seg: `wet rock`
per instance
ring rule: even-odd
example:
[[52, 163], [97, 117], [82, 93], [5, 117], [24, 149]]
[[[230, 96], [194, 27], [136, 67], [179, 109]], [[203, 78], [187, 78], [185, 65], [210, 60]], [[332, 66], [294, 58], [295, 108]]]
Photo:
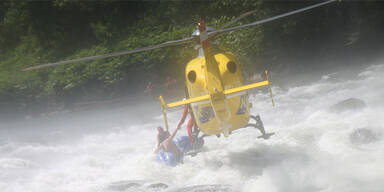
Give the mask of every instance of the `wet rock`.
[[14, 169], [21, 168], [27, 168], [31, 167], [31, 163], [28, 161], [23, 159], [9, 158], [0, 158], [0, 168], [10, 168]]
[[223, 166], [224, 164], [222, 161], [213, 159], [211, 160], [206, 161], [208, 167], [215, 169], [217, 169]]
[[111, 183], [108, 186], [108, 191], [149, 191], [147, 190], [154, 191], [160, 191], [165, 189], [169, 186], [163, 183], [156, 183], [144, 180], [121, 180], [123, 181], [119, 181]]
[[187, 187], [179, 188], [175, 190], [172, 190], [172, 192], [231, 192], [233, 191], [230, 185], [194, 185], [196, 186], [191, 186]]
[[154, 183], [149, 185], [148, 184], [147, 188], [156, 189], [164, 189], [168, 188], [168, 185], [167, 185], [163, 183]]
[[350, 134], [349, 138], [351, 143], [356, 144], [358, 145], [371, 143], [376, 141], [379, 140], [379, 134], [376, 133], [370, 129], [366, 128], [360, 128], [355, 130]]
[[120, 181], [109, 184], [108, 189], [115, 191], [126, 191], [128, 189], [133, 188], [137, 188], [141, 186], [142, 186], [142, 182], [140, 181], [132, 181], [126, 180], [128, 181]]
[[300, 161], [305, 162], [307, 158], [305, 154], [298, 152], [296, 148], [281, 145], [271, 146], [261, 145], [256, 148], [250, 148], [246, 150], [237, 152], [231, 152], [228, 154], [229, 164], [233, 169], [237, 169], [243, 176], [247, 177], [251, 177], [257, 175], [262, 175], [264, 170], [268, 167], [274, 166], [284, 161], [295, 159], [295, 161]]
[[342, 112], [352, 110], [360, 110], [366, 107], [366, 105], [364, 101], [359, 99], [354, 98], [350, 98], [339, 102], [338, 103], [333, 105], [330, 107], [330, 111], [335, 112]]

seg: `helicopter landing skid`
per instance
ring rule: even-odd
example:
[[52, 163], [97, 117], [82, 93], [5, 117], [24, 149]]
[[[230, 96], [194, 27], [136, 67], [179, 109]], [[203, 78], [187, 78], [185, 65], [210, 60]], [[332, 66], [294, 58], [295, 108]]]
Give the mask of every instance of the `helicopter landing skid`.
[[260, 117], [259, 115], [255, 116], [251, 116], [253, 115], [249, 116], [256, 121], [256, 124], [252, 124], [252, 123], [246, 125], [245, 127], [253, 127], [259, 130], [262, 134], [263, 135], [256, 137], [258, 138], [269, 139], [270, 137], [271, 136], [275, 134], [276, 133], [266, 133], [264, 127], [263, 122], [262, 122]]

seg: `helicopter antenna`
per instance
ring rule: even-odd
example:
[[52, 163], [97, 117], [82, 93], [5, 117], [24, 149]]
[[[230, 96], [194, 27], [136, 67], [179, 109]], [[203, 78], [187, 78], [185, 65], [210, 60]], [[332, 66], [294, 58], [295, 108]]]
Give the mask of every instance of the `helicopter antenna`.
[[[51, 63], [24, 68], [23, 71], [35, 70], [38, 69], [55, 66], [63, 65], [78, 62], [95, 60], [113, 57], [135, 53], [171, 46], [187, 44], [196, 42], [196, 40], [200, 41], [201, 36], [192, 36], [183, 39], [168, 41], [160, 44], [131, 50], [115, 52], [106, 54], [92, 56], [79, 58]], [[213, 37], [227, 32], [239, 30], [244, 28], [253, 26], [265, 23], [272, 21], [302, 12], [331, 3], [338, 0], [329, 0], [324, 2], [316, 4], [293, 11], [275, 16], [254, 22], [234, 27], [221, 29], [210, 32], [209, 31], [207, 35], [209, 39]], [[255, 10], [243, 14], [234, 20], [224, 26], [228, 26], [241, 19], [256, 12]]]

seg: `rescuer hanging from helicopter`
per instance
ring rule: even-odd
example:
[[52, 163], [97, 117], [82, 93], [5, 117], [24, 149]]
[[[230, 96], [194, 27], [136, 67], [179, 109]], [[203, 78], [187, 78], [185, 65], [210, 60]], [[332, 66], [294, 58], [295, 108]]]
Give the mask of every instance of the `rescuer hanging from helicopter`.
[[184, 109], [184, 111], [181, 119], [177, 127], [181, 127], [185, 121], [189, 113], [190, 117], [190, 118], [187, 125], [187, 129], [189, 140], [192, 142], [194, 142], [194, 137], [192, 135], [192, 127], [194, 128], [194, 132], [196, 132], [198, 128], [192, 114], [191, 113], [190, 104], [185, 104]]
[[[206, 136], [205, 134], [200, 137], [198, 137], [199, 132], [200, 132], [198, 127], [195, 121], [195, 119], [192, 112], [190, 104], [185, 104], [183, 114], [181, 119], [177, 127], [181, 127], [185, 121], [189, 113], [190, 117], [190, 118], [187, 124], [187, 128], [188, 138], [192, 146], [192, 150], [202, 149], [204, 142], [203, 138]], [[193, 127], [193, 132], [192, 130]]]

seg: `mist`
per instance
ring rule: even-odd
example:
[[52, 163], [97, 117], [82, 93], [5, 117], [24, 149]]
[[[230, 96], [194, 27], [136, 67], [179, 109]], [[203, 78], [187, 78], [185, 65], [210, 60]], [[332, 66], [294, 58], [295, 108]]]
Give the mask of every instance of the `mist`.
[[[384, 4], [354, 1], [332, 5], [326, 9], [316, 9], [310, 14], [294, 17], [289, 20], [280, 20], [243, 33], [249, 38], [262, 30], [262, 42], [256, 37], [251, 41], [233, 36], [230, 40], [236, 39], [233, 52], [238, 57], [246, 83], [256, 82], [250, 78], [269, 70], [275, 107], [272, 106], [268, 89], [264, 87], [249, 91], [249, 100], [253, 107], [251, 111], [252, 116], [259, 114], [267, 131], [276, 133], [268, 140], [258, 139], [260, 131], [250, 128], [236, 130], [228, 138], [212, 136], [206, 137], [203, 150], [194, 157], [186, 156], [183, 163], [173, 168], [157, 162], [153, 151], [156, 145], [156, 127], [165, 125], [158, 96], [163, 95], [167, 102], [179, 100], [184, 97], [184, 63], [176, 63], [192, 56], [181, 49], [176, 53], [185, 54], [186, 58], [177, 60], [172, 57], [174, 50], [169, 49], [167, 55], [153, 54], [154, 58], [146, 60], [151, 55], [139, 55], [136, 63], [131, 65], [128, 57], [121, 60], [123, 68], [110, 68], [125, 76], [111, 84], [98, 79], [79, 86], [74, 90], [62, 88], [57, 92], [69, 94], [71, 99], [59, 94], [54, 96], [60, 99], [51, 101], [39, 98], [29, 103], [29, 95], [22, 95], [24, 99], [12, 99], [12, 93], [5, 92], [8, 100], [1, 101], [0, 118], [0, 192], [109, 192], [146, 191], [183, 192], [243, 192], [253, 191], [276, 192], [326, 192], [330, 191], [345, 192], [381, 192], [384, 188], [384, 86], [383, 28], [379, 20], [371, 20], [381, 18], [380, 6]], [[143, 15], [150, 13], [144, 6], [130, 7], [125, 1], [128, 12], [116, 5], [122, 15], [105, 12], [105, 19], [109, 15], [112, 21], [127, 18], [133, 21], [138, 18], [129, 15], [137, 12]], [[298, 2], [289, 5], [281, 1], [267, 6], [272, 13], [277, 6], [277, 12], [300, 8], [306, 3]], [[182, 115], [182, 107], [167, 111], [171, 131], [175, 129]], [[165, 74], [170, 74], [177, 82], [172, 91], [164, 90]], [[158, 82], [158, 87], [151, 96], [143, 90], [149, 81]], [[72, 41], [65, 42], [71, 52], [73, 42], [78, 42], [76, 31], [69, 30]], [[193, 9], [178, 19], [186, 23], [190, 21], [182, 18], [198, 14], [197, 10]], [[87, 7], [79, 6], [77, 11], [86, 19], [88, 12], [80, 12]], [[188, 135], [184, 124], [177, 136]], [[123, 39], [124, 35], [109, 40], [111, 44]], [[156, 13], [162, 13], [167, 7], [164, 3]], [[221, 14], [233, 9], [224, 5]], [[171, 1], [176, 8], [184, 5]], [[149, 18], [162, 20], [154, 14]], [[86, 33], [92, 40], [93, 31]], [[219, 18], [207, 9], [207, 14]], [[175, 68], [163, 67], [165, 63]], [[94, 14], [104, 6], [98, 6]], [[66, 14], [60, 16], [66, 22]], [[81, 21], [74, 26], [83, 26]], [[67, 14], [73, 14], [68, 7]], [[124, 44], [123, 48], [132, 48]], [[157, 4], [150, 5], [156, 8]]]
[[[156, 143], [156, 127], [163, 124], [159, 102], [155, 100], [116, 104], [97, 107], [83, 108], [76, 111], [65, 111], [45, 116], [1, 124], [0, 143], [0, 189], [5, 192], [26, 191], [205, 191], [379, 191], [383, 190], [384, 168], [383, 137], [384, 91], [382, 91], [384, 66], [378, 62], [367, 66], [321, 74], [321, 72], [286, 78], [293, 83], [281, 86], [275, 82], [272, 86], [276, 107], [272, 107], [268, 92], [261, 89], [250, 94], [250, 100], [253, 105], [252, 114], [260, 114], [267, 131], [277, 133], [268, 140], [256, 139], [260, 132], [250, 128], [238, 130], [227, 138], [207, 137], [204, 150], [195, 157], [186, 157], [184, 164], [171, 168], [157, 162], [152, 152]], [[172, 130], [177, 124], [182, 112], [179, 108], [169, 113], [170, 126]], [[302, 79], [305, 75], [313, 76], [306, 81]], [[186, 135], [185, 128], [177, 135]], [[352, 103], [342, 102], [352, 98]], [[356, 100], [363, 105], [354, 104]]]

